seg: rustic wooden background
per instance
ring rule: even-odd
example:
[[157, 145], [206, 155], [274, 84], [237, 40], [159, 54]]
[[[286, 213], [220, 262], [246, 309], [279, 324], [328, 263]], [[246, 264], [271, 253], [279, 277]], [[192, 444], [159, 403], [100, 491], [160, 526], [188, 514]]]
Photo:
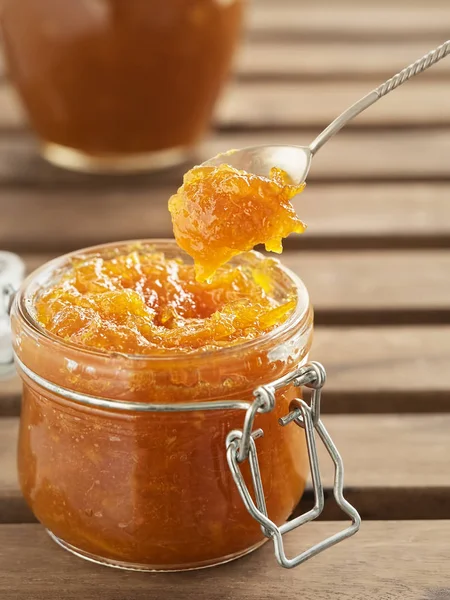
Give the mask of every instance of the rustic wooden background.
[[[182, 575], [145, 575], [112, 571], [76, 560], [53, 545], [26, 507], [18, 488], [15, 467], [15, 449], [21, 389], [17, 378], [0, 385], [0, 598], [7, 600], [103, 599], [120, 600], [158, 598], [258, 599], [279, 596], [289, 600], [329, 598], [431, 600], [450, 599], [450, 191], [450, 58], [389, 96], [359, 118], [316, 156], [306, 192], [295, 201], [298, 213], [310, 226], [304, 237], [289, 239], [283, 261], [305, 279], [315, 306], [317, 326], [313, 357], [324, 363], [330, 376], [323, 404], [326, 422], [346, 461], [347, 494], [365, 519], [359, 535], [295, 570], [284, 571], [276, 565], [270, 544], [250, 557], [221, 568]], [[229, 148], [267, 142], [307, 144], [341, 110], [407, 64], [450, 37], [450, 5], [447, 0], [395, 0], [326, 2], [322, 0], [254, 0], [249, 9], [247, 31], [232, 79], [219, 104], [212, 134], [199, 152], [198, 160]], [[0, 81], [0, 248], [21, 253], [30, 270], [56, 254], [95, 243], [141, 237], [171, 236], [166, 201], [180, 181], [182, 170], [132, 178], [84, 176], [52, 168], [37, 157], [35, 144], [3, 70]], [[343, 524], [330, 498], [322, 521], [287, 537], [291, 555]], [[328, 498], [332, 479], [330, 465], [324, 465]], [[312, 500], [308, 492], [303, 507]]]

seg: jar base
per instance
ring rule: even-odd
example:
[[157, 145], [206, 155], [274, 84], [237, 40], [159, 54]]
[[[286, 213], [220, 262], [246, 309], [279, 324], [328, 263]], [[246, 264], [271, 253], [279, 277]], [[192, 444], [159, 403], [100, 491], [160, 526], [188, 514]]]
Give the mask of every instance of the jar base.
[[192, 148], [186, 147], [178, 147], [145, 153], [127, 154], [114, 154], [102, 156], [91, 155], [76, 149], [49, 142], [42, 142], [41, 147], [41, 153], [44, 159], [56, 166], [73, 171], [98, 174], [121, 174], [156, 171], [180, 165], [187, 161], [192, 154]]
[[81, 550], [70, 544], [53, 534], [50, 530], [46, 530], [51, 539], [64, 549], [76, 556], [90, 562], [104, 566], [123, 570], [145, 572], [179, 572], [203, 569], [221, 565], [243, 557], [251, 553], [259, 548], [269, 540], [265, 538], [253, 546], [243, 551], [223, 557], [209, 561], [182, 566], [153, 566], [144, 564], [124, 562], [101, 557]]

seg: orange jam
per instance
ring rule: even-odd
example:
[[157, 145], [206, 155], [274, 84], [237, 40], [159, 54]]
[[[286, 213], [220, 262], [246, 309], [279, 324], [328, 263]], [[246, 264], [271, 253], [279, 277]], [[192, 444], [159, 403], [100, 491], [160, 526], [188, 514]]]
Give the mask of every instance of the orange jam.
[[195, 167], [185, 174], [183, 184], [169, 202], [169, 209], [171, 213], [176, 241], [195, 261], [195, 271], [198, 281], [204, 281], [212, 277], [218, 268], [228, 262], [231, 258], [260, 244], [265, 244], [266, 250], [278, 253], [282, 252], [282, 239], [292, 233], [303, 233], [306, 227], [298, 218], [290, 202], [292, 198], [303, 190], [305, 184], [295, 185], [289, 184], [286, 172], [276, 168], [271, 169], [269, 178], [257, 176], [224, 164], [218, 167], [206, 166]]
[[[307, 359], [312, 337], [312, 314], [304, 284], [275, 260], [268, 260], [256, 252], [241, 255], [220, 269], [211, 283], [196, 283], [189, 259], [171, 242], [112, 245], [91, 249], [57, 259], [31, 275], [16, 298], [12, 312], [13, 342], [24, 387], [18, 453], [19, 480], [23, 494], [35, 515], [62, 546], [86, 558], [116, 566], [148, 570], [173, 570], [212, 565], [240, 556], [261, 545], [266, 538], [245, 507], [228, 466], [226, 440], [230, 431], [243, 428], [246, 407], [254, 400], [254, 390], [289, 373]], [[278, 420], [289, 412], [291, 402], [302, 391], [290, 384], [279, 391], [272, 411], [255, 415], [254, 429], [262, 428], [264, 435], [256, 441], [261, 475], [269, 517], [280, 526], [298, 505], [309, 469], [304, 431], [293, 423], [281, 428]], [[200, 403], [237, 400], [245, 407], [205, 410]], [[246, 485], [252, 489], [248, 460], [240, 464]], [[148, 409], [163, 404], [168, 408], [154, 412]], [[191, 410], [175, 406], [180, 403], [196, 406]]]
[[199, 348], [206, 350], [231, 345], [255, 338], [283, 322], [295, 306], [295, 299], [288, 296], [280, 302], [271, 295], [271, 274], [276, 266], [272, 259], [254, 260], [254, 265], [222, 266], [211, 283], [195, 282], [193, 266], [178, 258], [166, 258], [163, 253], [142, 250], [137, 247], [134, 251], [105, 259], [99, 256], [73, 258], [71, 269], [52, 287], [40, 295], [36, 303], [37, 320], [48, 331], [66, 340], [88, 347], [134, 354], [146, 354], [177, 349], [188, 352]]

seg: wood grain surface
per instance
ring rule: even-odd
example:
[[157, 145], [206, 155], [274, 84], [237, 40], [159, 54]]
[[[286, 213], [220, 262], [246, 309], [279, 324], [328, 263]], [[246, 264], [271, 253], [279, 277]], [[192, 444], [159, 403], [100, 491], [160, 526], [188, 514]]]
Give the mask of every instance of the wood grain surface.
[[290, 39], [311, 39], [320, 40], [323, 44], [336, 39], [351, 42], [355, 40], [376, 40], [380, 43], [386, 41], [401, 42], [406, 39], [427, 40], [433, 46], [443, 42], [448, 38], [448, 6], [444, 0], [438, 0], [425, 4], [416, 1], [410, 2], [402, 0], [360, 3], [353, 0], [345, 0], [337, 7], [326, 0], [312, 3], [303, 3], [300, 11], [295, 0], [274, 3], [267, 0], [261, 2], [254, 0], [252, 7], [248, 14], [248, 33], [250, 38], [283, 40]]
[[[239, 80], [266, 81], [278, 80], [283, 81], [299, 80], [314, 81], [322, 80], [347, 81], [352, 80], [372, 82], [376, 80], [380, 83], [430, 50], [432, 42], [414, 39], [403, 41], [387, 40], [382, 44], [378, 41], [366, 40], [327, 40], [326, 44], [317, 37], [303, 40], [300, 34], [297, 39], [280, 41], [256, 40], [245, 40], [238, 53], [235, 71]], [[427, 80], [436, 79], [447, 80], [450, 66], [448, 61], [443, 60], [427, 72]], [[415, 85], [422, 85], [418, 79]]]
[[[147, 600], [151, 598], [227, 600], [257, 600], [280, 597], [286, 600], [328, 600], [335, 597], [344, 600], [446, 600], [450, 595], [450, 585], [448, 573], [448, 540], [450, 533], [450, 521], [425, 521], [385, 522], [366, 522], [358, 535], [304, 564], [301, 568], [285, 571], [276, 564], [271, 543], [238, 562], [203, 571], [178, 574], [148, 574], [114, 571], [75, 559], [55, 545], [39, 525], [0, 525], [0, 555], [2, 567], [0, 574], [0, 596], [9, 600], [26, 598], [31, 600], [93, 600], [99, 597], [115, 600]], [[315, 523], [300, 531], [293, 532], [284, 539], [289, 557], [310, 545], [337, 531], [343, 523]]]

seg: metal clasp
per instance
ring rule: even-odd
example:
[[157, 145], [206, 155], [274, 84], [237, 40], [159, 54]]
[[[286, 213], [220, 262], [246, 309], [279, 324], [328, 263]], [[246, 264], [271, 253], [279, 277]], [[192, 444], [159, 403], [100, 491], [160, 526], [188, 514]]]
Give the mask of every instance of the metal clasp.
[[[325, 368], [319, 363], [312, 362], [269, 384], [256, 389], [254, 393], [255, 400], [246, 413], [242, 431], [234, 430], [226, 437], [227, 460], [234, 480], [245, 506], [254, 519], [260, 524], [264, 536], [273, 539], [276, 558], [279, 564], [286, 568], [292, 568], [356, 533], [359, 529], [361, 521], [359, 514], [343, 496], [344, 474], [343, 460], [320, 418], [320, 408], [321, 392], [326, 380]], [[299, 387], [307, 387], [312, 390], [310, 407], [301, 397], [291, 403], [290, 412], [279, 420], [281, 426], [285, 426], [293, 421], [305, 430], [306, 439], [315, 503], [311, 510], [278, 527], [268, 516], [259, 466], [255, 440], [264, 433], [261, 429], [252, 432], [255, 415], [259, 412], [267, 412], [275, 408], [275, 392], [290, 384]], [[337, 505], [350, 517], [351, 523], [347, 528], [325, 539], [291, 559], [286, 557], [282, 535], [317, 518], [322, 512], [324, 505], [324, 495], [317, 450], [315, 431], [320, 438], [334, 463], [335, 471], [333, 491]], [[255, 502], [243, 478], [240, 463], [248, 459], [254, 492]]]

